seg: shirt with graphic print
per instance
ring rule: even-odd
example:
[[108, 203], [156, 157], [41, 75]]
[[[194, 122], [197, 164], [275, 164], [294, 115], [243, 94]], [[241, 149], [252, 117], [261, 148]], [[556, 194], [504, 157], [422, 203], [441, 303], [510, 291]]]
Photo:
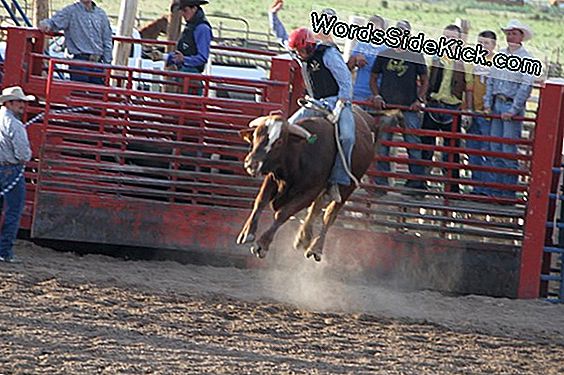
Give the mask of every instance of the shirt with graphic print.
[[382, 79], [379, 89], [379, 93], [387, 104], [403, 105], [408, 106], [412, 104], [418, 98], [417, 85], [417, 80], [419, 76], [427, 74], [427, 67], [422, 53], [415, 53], [408, 51], [392, 49], [387, 49], [379, 54], [376, 59], [372, 68], [372, 73], [378, 74]]

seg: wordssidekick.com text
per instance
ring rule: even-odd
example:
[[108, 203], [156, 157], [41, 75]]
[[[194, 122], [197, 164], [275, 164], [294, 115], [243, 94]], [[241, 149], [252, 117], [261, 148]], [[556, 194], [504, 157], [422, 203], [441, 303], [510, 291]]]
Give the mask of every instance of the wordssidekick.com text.
[[372, 22], [362, 26], [338, 21], [338, 17], [312, 11], [311, 16], [312, 32], [321, 33], [339, 38], [346, 38], [379, 46], [384, 45], [390, 48], [397, 48], [416, 53], [422, 53], [433, 56], [441, 57], [445, 56], [452, 60], [460, 60], [466, 63], [498, 68], [540, 77], [543, 73], [542, 63], [536, 59], [500, 53], [496, 53], [491, 60], [487, 60], [488, 52], [481, 44], [471, 45], [466, 45], [462, 39], [451, 39], [441, 36], [436, 40], [428, 38], [422, 32], [412, 36], [410, 31], [395, 27], [390, 27], [385, 30], [377, 28]]

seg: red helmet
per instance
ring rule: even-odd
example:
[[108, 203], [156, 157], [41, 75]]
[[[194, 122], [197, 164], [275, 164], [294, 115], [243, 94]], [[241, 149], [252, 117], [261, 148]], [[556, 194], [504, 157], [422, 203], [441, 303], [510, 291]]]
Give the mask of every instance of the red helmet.
[[311, 49], [315, 44], [315, 39], [312, 32], [306, 27], [301, 27], [291, 32], [288, 39], [288, 46], [291, 50], [306, 49]]

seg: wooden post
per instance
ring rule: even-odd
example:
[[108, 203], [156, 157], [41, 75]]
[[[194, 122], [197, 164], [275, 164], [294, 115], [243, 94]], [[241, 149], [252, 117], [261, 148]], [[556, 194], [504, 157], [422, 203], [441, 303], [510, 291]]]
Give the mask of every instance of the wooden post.
[[32, 24], [37, 27], [40, 21], [44, 19], [49, 18], [49, 0], [34, 0], [32, 18]]
[[[119, 15], [117, 29], [117, 36], [130, 37], [132, 34], [136, 16], [138, 4], [138, 0], [122, 0]], [[131, 43], [118, 42], [114, 44], [113, 53], [113, 65], [128, 65], [128, 59], [131, 49]]]
[[[172, 41], [176, 41], [179, 39], [182, 25], [183, 21], [182, 14], [178, 6], [178, 1], [172, 1], [171, 6], [171, 12], [169, 15], [169, 20], [167, 30], [167, 40]], [[173, 50], [177, 49], [173, 46], [167, 46], [167, 52], [175, 51]]]
[[[171, 3], [168, 26], [167, 29], [167, 40], [172, 41], [176, 41], [179, 39], [182, 25], [183, 22], [182, 13], [178, 5], [178, 0], [173, 0]], [[175, 86], [171, 85], [165, 85], [164, 90], [166, 92], [173, 93], [177, 93], [181, 91], [181, 89]], [[176, 50], [176, 46], [168, 45], [165, 51], [169, 53]], [[166, 66], [165, 70], [176, 70], [175, 65]]]

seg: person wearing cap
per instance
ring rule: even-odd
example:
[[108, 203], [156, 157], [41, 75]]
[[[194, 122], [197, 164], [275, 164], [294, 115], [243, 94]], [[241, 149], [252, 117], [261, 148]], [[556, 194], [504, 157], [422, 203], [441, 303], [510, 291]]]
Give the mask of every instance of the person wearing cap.
[[[409, 111], [402, 111], [403, 121], [407, 129], [421, 129], [420, 111], [425, 101], [424, 97], [427, 89], [428, 82], [427, 67], [422, 53], [416, 53], [398, 48], [390, 48], [379, 53], [371, 70], [370, 86], [372, 95], [371, 100], [376, 110], [382, 110], [388, 105], [400, 105], [410, 107]], [[425, 182], [421, 179], [409, 179], [404, 186], [414, 189], [425, 189]], [[424, 176], [424, 167], [421, 165], [409, 163], [408, 167], [411, 175]], [[411, 160], [422, 160], [422, 150], [408, 146], [407, 151]], [[406, 142], [416, 145], [421, 143], [420, 136], [408, 133], [403, 135]], [[377, 164], [377, 170], [385, 172], [390, 172], [390, 162], [380, 161]], [[388, 177], [379, 176], [375, 178], [376, 185], [389, 186]], [[411, 31], [410, 23], [404, 20], [398, 22], [396, 27], [403, 30]], [[384, 157], [389, 156], [389, 146], [382, 145], [379, 149], [379, 154]], [[392, 140], [393, 133], [384, 132], [381, 137], [382, 140]], [[386, 191], [382, 189], [376, 193], [377, 197], [384, 195]], [[410, 194], [419, 194], [418, 191], [409, 191]]]
[[[473, 76], [470, 66], [462, 61], [450, 59], [446, 53], [441, 57], [433, 55], [429, 75], [429, 83], [426, 98], [428, 108], [458, 110], [472, 107], [472, 92]], [[429, 130], [450, 132], [456, 117], [455, 131], [460, 133], [461, 125], [460, 116], [433, 112], [426, 112], [423, 119], [422, 129]], [[443, 29], [443, 36], [448, 40], [456, 39], [461, 40], [462, 32], [458, 25], [450, 24]], [[429, 145], [436, 145], [437, 136], [421, 136], [421, 143]], [[431, 160], [435, 151], [423, 150], [422, 155], [424, 160]], [[452, 169], [452, 178], [459, 179], [461, 165]], [[454, 151], [452, 163], [460, 164], [460, 154]], [[452, 183], [450, 192], [459, 193], [460, 188], [458, 183]], [[451, 138], [443, 137], [443, 145], [451, 146]], [[442, 157], [443, 162], [448, 162], [449, 154], [445, 152]], [[460, 147], [460, 139], [454, 139], [454, 147]]]
[[0, 96], [0, 102], [2, 106], [0, 110], [0, 187], [3, 197], [4, 222], [1, 229], [0, 246], [0, 261], [4, 262], [15, 263], [19, 262], [14, 256], [12, 247], [18, 232], [21, 218], [25, 205], [25, 196], [26, 190], [23, 172], [25, 162], [30, 161], [32, 153], [25, 126], [19, 119], [24, 114], [25, 102], [36, 100], [33, 95], [25, 95], [21, 87], [6, 87]]
[[[270, 29], [271, 29], [272, 33], [276, 36], [279, 43], [286, 48], [288, 47], [288, 34], [283, 24], [278, 16], [278, 12], [283, 8], [284, 2], [283, 0], [274, 0], [268, 12]], [[315, 39], [321, 42], [328, 44], [336, 45], [331, 35], [329, 35], [322, 33], [316, 33], [318, 34], [313, 34]], [[335, 10], [331, 8], [325, 8], [320, 12], [329, 16], [336, 16]]]
[[192, 73], [202, 73], [208, 60], [210, 52], [210, 47], [212, 39], [212, 28], [206, 17], [201, 5], [209, 4], [207, 0], [180, 0], [178, 3], [178, 8], [181, 12], [186, 24], [185, 28], [177, 44], [176, 50], [167, 56], [167, 65], [176, 65], [180, 71]]
[[[73, 55], [73, 59], [99, 63], [111, 64], [112, 58], [112, 32], [108, 16], [93, 0], [81, 0], [73, 4], [67, 6], [54, 14], [53, 18], [41, 20], [37, 28], [44, 32], [51, 32], [64, 31], [66, 44], [68, 52]], [[105, 83], [101, 75], [83, 74], [79, 73], [84, 71], [102, 73], [103, 69], [80, 66], [71, 66], [70, 80], [100, 84]]]
[[[386, 45], [375, 45], [371, 43], [361, 42], [357, 42], [351, 53], [351, 56], [347, 62], [348, 67], [352, 70], [357, 69], [355, 82], [353, 88], [353, 100], [358, 101], [366, 101], [370, 99], [372, 95], [372, 92], [370, 88], [370, 80], [372, 67], [379, 53], [387, 49]], [[386, 24], [385, 20], [381, 17], [377, 15], [374, 15], [367, 21], [373, 24], [375, 29], [380, 29], [385, 30]]]
[[[515, 72], [505, 69], [499, 69], [494, 66], [491, 70], [487, 84], [486, 93], [484, 97], [484, 110], [489, 113], [502, 116], [494, 120], [492, 118], [490, 136], [517, 139], [521, 139], [522, 122], [513, 120], [514, 117], [524, 115], [527, 100], [531, 94], [534, 77], [525, 73]], [[498, 52], [503, 54], [530, 58], [533, 56], [523, 47], [523, 42], [531, 39], [533, 34], [529, 27], [516, 20], [511, 20], [502, 30], [505, 34], [508, 46]], [[514, 185], [518, 183], [518, 176], [513, 174], [490, 173], [488, 175], [488, 181]], [[496, 157], [487, 159], [491, 165], [501, 168], [518, 169], [518, 161]], [[517, 145], [492, 142], [490, 146], [490, 151], [517, 154]], [[510, 190], [490, 189], [490, 195], [511, 199], [515, 198], [515, 191]]]
[[[288, 47], [291, 52], [296, 55], [301, 65], [306, 88], [309, 96], [326, 106], [327, 109], [333, 111], [333, 116], [338, 118], [339, 139], [349, 167], [351, 164], [352, 151], [355, 143], [355, 126], [351, 103], [352, 95], [352, 79], [351, 74], [341, 54], [334, 45], [325, 44], [316, 39], [312, 31], [304, 26], [293, 31], [288, 38]], [[331, 200], [340, 203], [341, 199], [339, 185], [350, 185], [351, 181], [341, 157], [338, 153], [329, 181], [328, 192]], [[315, 110], [302, 107], [287, 120], [291, 124], [295, 124], [300, 120], [307, 117], [319, 117], [325, 115]]]

